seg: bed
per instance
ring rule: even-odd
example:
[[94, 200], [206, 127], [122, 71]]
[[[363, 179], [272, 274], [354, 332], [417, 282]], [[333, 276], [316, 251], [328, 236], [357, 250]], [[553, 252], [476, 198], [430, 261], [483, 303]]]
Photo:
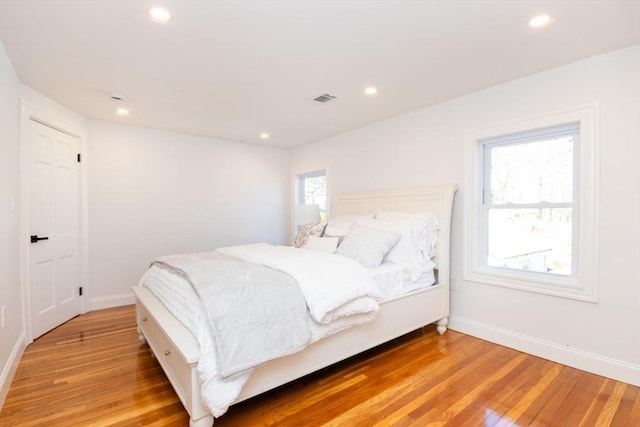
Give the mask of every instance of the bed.
[[[238, 403], [369, 349], [431, 323], [436, 323], [438, 332], [443, 334], [447, 328], [449, 312], [449, 252], [451, 215], [454, 195], [457, 189], [454, 184], [390, 191], [347, 193], [336, 196], [331, 206], [332, 216], [364, 214], [381, 211], [417, 213], [428, 212], [434, 214], [439, 224], [437, 243], [434, 249], [435, 283], [431, 286], [387, 298], [380, 302], [377, 317], [373, 320], [341, 331], [311, 344], [301, 351], [269, 361], [256, 367], [246, 381], [233, 403]], [[215, 419], [204, 403], [200, 387], [197, 368], [200, 356], [200, 345], [193, 335], [165, 306], [148, 288], [135, 285], [137, 322], [140, 340], [147, 343], [189, 414], [191, 427], [211, 427]]]

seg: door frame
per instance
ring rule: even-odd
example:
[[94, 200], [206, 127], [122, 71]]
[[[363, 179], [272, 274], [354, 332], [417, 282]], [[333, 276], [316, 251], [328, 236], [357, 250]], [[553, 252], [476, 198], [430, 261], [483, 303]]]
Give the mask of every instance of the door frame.
[[64, 117], [66, 112], [62, 110], [56, 113], [48, 113], [43, 111], [21, 98], [20, 119], [20, 197], [19, 230], [20, 252], [19, 256], [23, 322], [25, 331], [25, 345], [30, 344], [33, 340], [30, 304], [31, 299], [30, 290], [29, 255], [29, 186], [29, 139], [31, 122], [35, 121], [72, 136], [79, 138], [79, 150], [81, 157], [79, 176], [80, 184], [79, 241], [79, 280], [83, 290], [80, 312], [84, 313], [88, 312], [90, 297], [88, 247], [88, 197], [87, 174], [87, 129], [78, 124], [74, 124]]

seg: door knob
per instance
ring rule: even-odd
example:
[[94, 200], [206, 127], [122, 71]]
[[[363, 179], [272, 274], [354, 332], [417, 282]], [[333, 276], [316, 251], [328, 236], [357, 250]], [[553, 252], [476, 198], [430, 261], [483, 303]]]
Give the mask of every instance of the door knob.
[[36, 235], [31, 235], [30, 238], [30, 242], [32, 243], [36, 243], [41, 240], [47, 240], [50, 238], [48, 237], [40, 237]]

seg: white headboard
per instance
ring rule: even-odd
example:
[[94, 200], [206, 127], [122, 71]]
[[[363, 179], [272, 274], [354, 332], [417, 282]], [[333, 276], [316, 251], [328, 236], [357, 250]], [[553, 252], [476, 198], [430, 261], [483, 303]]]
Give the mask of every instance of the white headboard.
[[340, 194], [335, 197], [331, 206], [331, 216], [347, 214], [364, 214], [377, 211], [430, 212], [436, 216], [440, 225], [437, 244], [435, 262], [437, 266], [439, 283], [445, 280], [448, 284], [449, 278], [450, 226], [454, 195], [457, 190], [457, 184], [444, 185], [396, 190], [346, 193]]

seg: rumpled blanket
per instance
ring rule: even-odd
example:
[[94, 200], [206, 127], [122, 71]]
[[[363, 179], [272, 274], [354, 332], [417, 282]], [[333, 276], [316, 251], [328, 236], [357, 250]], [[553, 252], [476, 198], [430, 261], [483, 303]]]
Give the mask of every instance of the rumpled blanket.
[[298, 283], [306, 300], [312, 319], [321, 324], [328, 324], [337, 319], [351, 315], [377, 312], [379, 308], [377, 301], [382, 300], [382, 295], [372, 279], [368, 270], [356, 261], [343, 256], [285, 246], [276, 246], [264, 243], [251, 244], [220, 248], [215, 253], [223, 254], [281, 271], [293, 277]]
[[304, 296], [295, 280], [288, 274], [260, 265], [254, 264], [218, 253], [195, 254], [166, 256], [157, 259], [151, 264], [167, 270], [188, 281], [202, 300], [213, 334], [218, 374], [224, 378], [232, 378], [264, 362], [296, 352], [304, 348], [312, 336], [308, 324], [308, 312]]

